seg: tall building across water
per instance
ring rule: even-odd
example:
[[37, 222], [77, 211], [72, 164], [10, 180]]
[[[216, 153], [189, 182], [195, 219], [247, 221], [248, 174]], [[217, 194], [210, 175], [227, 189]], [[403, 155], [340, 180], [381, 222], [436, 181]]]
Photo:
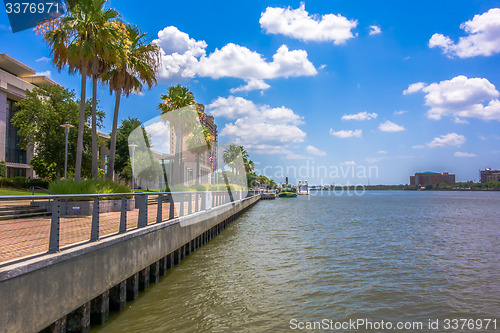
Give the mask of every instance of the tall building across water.
[[455, 185], [455, 174], [450, 174], [447, 172], [442, 173], [428, 172], [424, 172], [422, 173], [415, 173], [415, 175], [410, 177], [410, 186], [414, 187], [417, 186], [435, 185], [439, 183], [442, 183], [450, 185]]
[[480, 170], [480, 182], [482, 183], [486, 183], [492, 181], [500, 181], [500, 170], [490, 169], [492, 168], [488, 168], [484, 170]]

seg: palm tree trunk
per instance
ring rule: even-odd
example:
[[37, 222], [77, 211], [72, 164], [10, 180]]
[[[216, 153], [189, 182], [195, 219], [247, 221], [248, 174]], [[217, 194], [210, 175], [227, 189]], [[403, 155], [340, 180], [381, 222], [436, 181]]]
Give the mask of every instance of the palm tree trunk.
[[83, 148], [83, 137], [85, 122], [86, 93], [86, 71], [84, 67], [81, 72], [82, 77], [81, 80], [81, 86], [80, 109], [80, 113], [78, 129], [77, 146], [76, 154], [75, 177], [75, 182], [80, 182], [81, 178], [81, 171]]
[[177, 175], [176, 176], [178, 183], [179, 184], [183, 184], [182, 180], [183, 180], [182, 174], [183, 172], [181, 165], [181, 137], [181, 132], [178, 126], [176, 133], [176, 148], [174, 164], [175, 166]]
[[196, 185], [200, 184], [199, 183], [200, 171], [200, 154], [198, 151], [196, 154]]
[[[185, 178], [185, 173], [183, 157], [183, 139], [184, 139], [182, 127], [181, 128], [180, 126], [180, 138], [179, 142], [180, 146], [179, 152], [180, 156], [180, 163], [181, 175], [180, 173], [181, 179], [181, 184], [184, 184]], [[182, 126], [185, 124], [181, 124], [181, 125]]]
[[97, 133], [97, 118], [96, 114], [97, 102], [97, 77], [93, 75], [92, 90], [92, 179], [98, 179], [98, 154]]
[[121, 92], [115, 92], [115, 104], [113, 120], [111, 136], [110, 149], [110, 154], [108, 168], [108, 180], [114, 180], [114, 167], [115, 163], [116, 145], [117, 130], [118, 118], [120, 104]]

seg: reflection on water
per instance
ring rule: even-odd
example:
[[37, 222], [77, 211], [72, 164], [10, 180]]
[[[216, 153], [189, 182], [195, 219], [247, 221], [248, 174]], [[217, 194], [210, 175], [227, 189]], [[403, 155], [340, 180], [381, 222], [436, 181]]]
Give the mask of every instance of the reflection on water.
[[493, 318], [500, 315], [500, 220], [498, 216], [500, 192], [414, 192], [368, 191], [362, 196], [337, 196], [328, 194], [260, 202], [237, 220], [218, 237], [191, 255], [135, 301], [127, 304], [126, 310], [111, 317], [110, 321], [95, 332], [157, 332], [290, 331], [290, 318], [307, 321], [327, 319], [338, 321], [361, 318], [377, 321], [423, 321], [448, 318]]

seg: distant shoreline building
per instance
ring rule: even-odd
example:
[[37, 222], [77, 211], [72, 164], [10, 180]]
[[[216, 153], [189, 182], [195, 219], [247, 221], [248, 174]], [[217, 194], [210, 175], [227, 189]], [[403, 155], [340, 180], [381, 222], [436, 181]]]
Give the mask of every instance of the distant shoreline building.
[[421, 173], [415, 173], [415, 175], [410, 177], [410, 186], [414, 187], [432, 185], [434, 186], [439, 183], [450, 185], [455, 185], [455, 174], [450, 174], [447, 172], [442, 173], [428, 172], [423, 172]]
[[7, 167], [7, 177], [14, 177], [19, 176], [32, 178], [34, 175], [33, 169], [29, 162], [33, 156], [33, 149], [23, 150], [20, 146], [21, 138], [18, 134], [18, 129], [12, 125], [10, 121], [17, 110], [15, 103], [26, 97], [26, 90], [31, 90], [38, 86], [49, 85], [56, 85], [56, 83], [45, 75], [37, 75], [35, 70], [19, 61], [4, 53], [0, 53], [0, 161], [4, 161]]
[[480, 170], [480, 182], [482, 183], [486, 183], [492, 181], [500, 181], [500, 170], [496, 170], [489, 168], [484, 169], [486, 170]]

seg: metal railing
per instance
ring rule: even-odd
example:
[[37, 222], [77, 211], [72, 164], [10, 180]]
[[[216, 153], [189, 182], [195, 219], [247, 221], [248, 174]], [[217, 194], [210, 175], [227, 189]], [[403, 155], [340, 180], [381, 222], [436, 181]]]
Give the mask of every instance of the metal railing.
[[[216, 192], [161, 192], [105, 194], [7, 196], [0, 196], [0, 263], [47, 253], [53, 253], [65, 248], [84, 243], [97, 241], [102, 238], [124, 233], [153, 224], [166, 222], [179, 217], [208, 210], [260, 194], [259, 191], [218, 191]], [[9, 218], [2, 218], [2, 212], [15, 212]], [[16, 215], [16, 209], [23, 212]]]

